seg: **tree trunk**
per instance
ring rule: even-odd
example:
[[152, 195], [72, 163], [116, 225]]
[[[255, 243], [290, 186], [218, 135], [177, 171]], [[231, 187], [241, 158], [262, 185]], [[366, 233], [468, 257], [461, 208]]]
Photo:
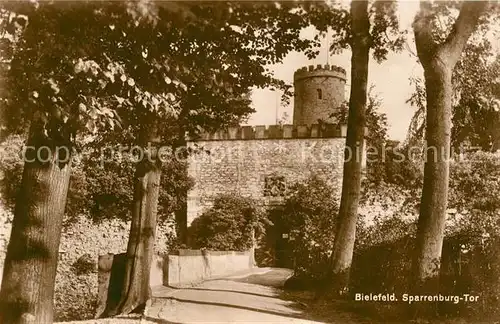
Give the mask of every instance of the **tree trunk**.
[[432, 292], [437, 293], [439, 268], [443, 239], [448, 193], [449, 167], [451, 132], [451, 117], [452, 113], [451, 104], [452, 89], [451, 76], [451, 70], [436, 59], [424, 72], [427, 94], [426, 153], [425, 157], [424, 180], [420, 208], [413, 268], [413, 288], [415, 293]]
[[330, 270], [329, 287], [333, 289], [332, 294], [341, 295], [348, 290], [349, 274], [352, 261], [355, 240], [358, 206], [360, 195], [362, 172], [362, 155], [364, 143], [365, 115], [367, 96], [367, 88], [369, 53], [370, 46], [369, 42], [370, 36], [369, 31], [370, 25], [368, 15], [368, 1], [351, 1], [352, 28], [353, 32], [352, 48], [351, 87], [345, 157], [341, 200]]
[[[132, 219], [127, 250], [127, 255], [125, 263], [125, 271], [120, 300], [116, 308], [107, 310], [103, 316], [113, 316], [119, 314], [128, 314], [132, 312], [138, 312], [142, 311], [151, 295], [150, 284], [150, 271], [154, 252], [154, 248], [157, 220], [157, 211], [161, 173], [161, 162], [157, 155], [157, 150], [153, 149], [152, 151], [146, 152], [143, 159], [138, 163], [134, 177], [134, 193], [132, 209]], [[157, 133], [156, 128], [150, 128], [147, 132], [146, 136], [147, 140], [141, 141], [143, 143], [157, 143]]]
[[[184, 248], [188, 246], [188, 229], [187, 218], [188, 200], [187, 202], [188, 191], [186, 190], [181, 193], [184, 197], [184, 202], [183, 200], [182, 205], [175, 213], [176, 231], [177, 241], [180, 246]], [[178, 157], [184, 160], [187, 156], [187, 142], [185, 136], [185, 131], [181, 126], [181, 130], [179, 133], [178, 139], [173, 147], [173, 151], [181, 155]], [[187, 169], [188, 165], [183, 166]]]
[[[182, 205], [175, 213], [176, 229], [177, 241], [182, 247], [186, 247], [188, 245], [187, 214], [187, 198], [186, 201], [182, 203]], [[186, 192], [181, 193], [187, 196], [187, 192]]]
[[[184, 200], [181, 207], [175, 211], [175, 230], [177, 237], [177, 242], [180, 246], [184, 248], [188, 246], [188, 234], [187, 215], [188, 203], [187, 199], [188, 195], [188, 191], [186, 190], [179, 193], [184, 196]], [[173, 150], [176, 154], [175, 155], [176, 159], [179, 153], [179, 158], [183, 160], [187, 157], [187, 149], [186, 132], [182, 124], [179, 127], [179, 131], [177, 139], [173, 146]], [[182, 120], [186, 117], [187, 111], [183, 111], [181, 114], [182, 116], [178, 119]], [[184, 167], [186, 168], [186, 173], [188, 167], [187, 162]]]
[[[32, 131], [27, 146], [36, 148], [27, 151], [20, 190], [16, 202], [10, 239], [7, 250], [0, 294], [0, 323], [42, 323], [47, 324], [53, 322], [53, 304], [54, 286], [58, 257], [61, 230], [70, 177], [70, 163], [57, 163], [63, 161], [69, 161], [69, 155], [57, 154], [53, 144], [45, 140], [39, 131]], [[52, 153], [50, 157], [40, 154], [41, 159], [36, 158], [36, 151], [43, 146], [49, 147]], [[48, 153], [44, 148], [40, 153]]]
[[[411, 292], [417, 295], [423, 294], [430, 295], [437, 293], [439, 288], [438, 278], [443, 241], [447, 206], [450, 150], [452, 106], [451, 102], [452, 94], [452, 72], [468, 39], [474, 30], [480, 16], [486, 6], [486, 2], [465, 2], [462, 7], [453, 29], [446, 41], [440, 44], [436, 43], [433, 37], [432, 24], [434, 13], [430, 4], [422, 0], [419, 12], [413, 25], [414, 30], [418, 56], [424, 70], [427, 104], [426, 133], [426, 149], [424, 173], [424, 181], [418, 223], [415, 251], [412, 268]], [[436, 312], [436, 305], [431, 303], [414, 303], [412, 310], [412, 316], [433, 316]]]
[[250, 266], [251, 268], [256, 267], [257, 267], [257, 264], [255, 258], [255, 250], [257, 245], [256, 234], [255, 228], [252, 225], [251, 230], [251, 240], [250, 257], [250, 262], [249, 260]]

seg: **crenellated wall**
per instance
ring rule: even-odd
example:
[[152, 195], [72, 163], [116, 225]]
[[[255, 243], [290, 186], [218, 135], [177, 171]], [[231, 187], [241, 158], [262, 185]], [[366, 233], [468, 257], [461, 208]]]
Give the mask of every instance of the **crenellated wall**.
[[[344, 158], [345, 140], [347, 125], [318, 124], [314, 125], [297, 125], [243, 126], [230, 128], [225, 131], [210, 133], [203, 133], [199, 139], [188, 141], [187, 145], [195, 150], [188, 158], [188, 173], [195, 181], [194, 187], [188, 192], [188, 225], [207, 208], [211, 207], [213, 198], [222, 193], [232, 193], [253, 198], [264, 205], [278, 205], [283, 203], [283, 197], [268, 195], [266, 185], [273, 178], [280, 178], [287, 186], [306, 179], [313, 174], [319, 175], [336, 189], [340, 199]], [[361, 163], [364, 167], [366, 161], [366, 150], [364, 150]]]
[[282, 182], [285, 187], [308, 178], [312, 174], [318, 174], [337, 190], [338, 198], [340, 197], [344, 157], [345, 138], [340, 136], [328, 138], [289, 138], [273, 139], [269, 138], [248, 140], [244, 139], [230, 140], [211, 140], [191, 142], [187, 144], [203, 148], [189, 157], [188, 173], [195, 181], [194, 187], [188, 192], [188, 225], [207, 208], [211, 207], [214, 198], [219, 194], [235, 194], [253, 198], [263, 205], [278, 205], [283, 203], [283, 196], [272, 194], [272, 188], [268, 188], [269, 182], [277, 181]]
[[294, 80], [299, 80], [305, 78], [320, 76], [331, 76], [336, 77], [342, 80], [346, 81], [346, 70], [341, 67], [333, 65], [327, 65], [329, 64], [323, 65], [319, 64], [315, 66], [310, 64], [308, 67], [304, 67], [300, 68], [294, 72]]
[[230, 127], [227, 129], [211, 133], [207, 132], [203, 132], [198, 139], [191, 138], [190, 140], [204, 141], [225, 140], [243, 140], [266, 139], [288, 139], [311, 138], [332, 138], [345, 137], [347, 129], [345, 125], [321, 124], [323, 125], [315, 124], [311, 125], [268, 125], [248, 126]]
[[310, 66], [296, 70], [294, 74], [294, 106], [293, 125], [247, 126], [230, 127], [225, 130], [210, 133], [205, 131], [197, 138], [188, 139], [188, 143], [197, 153], [190, 155], [188, 173], [195, 180], [195, 184], [188, 194], [188, 225], [207, 208], [211, 206], [214, 198], [219, 194], [236, 194], [253, 198], [264, 205], [283, 204], [283, 195], [273, 193], [289, 185], [304, 180], [312, 174], [319, 175], [336, 189], [340, 199], [344, 158], [345, 138], [347, 131], [346, 125], [336, 125], [330, 116], [343, 104], [346, 79], [346, 72], [342, 67], [326, 65]]

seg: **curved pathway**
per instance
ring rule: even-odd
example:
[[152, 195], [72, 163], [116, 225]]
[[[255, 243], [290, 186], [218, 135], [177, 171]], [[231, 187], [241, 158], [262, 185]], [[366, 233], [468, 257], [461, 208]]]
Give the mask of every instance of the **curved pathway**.
[[306, 320], [300, 311], [294, 307], [294, 303], [280, 299], [281, 289], [286, 279], [291, 276], [292, 271], [288, 269], [268, 268], [257, 268], [243, 274], [205, 281], [197, 286], [177, 289], [165, 287], [158, 287], [154, 289], [151, 304], [146, 311], [146, 320], [158, 323], [294, 323], [321, 323]]

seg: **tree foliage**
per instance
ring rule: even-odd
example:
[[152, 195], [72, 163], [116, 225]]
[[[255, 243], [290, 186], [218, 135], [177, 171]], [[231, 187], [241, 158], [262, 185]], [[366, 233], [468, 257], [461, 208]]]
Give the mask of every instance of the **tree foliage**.
[[[130, 221], [130, 205], [132, 201], [132, 177], [136, 164], [136, 158], [126, 153], [118, 158], [102, 161], [92, 154], [89, 148], [76, 156], [71, 179], [66, 208], [66, 222], [70, 223], [80, 215], [86, 215], [97, 221], [116, 218], [126, 221]], [[161, 182], [158, 211], [159, 221], [172, 221], [172, 214], [184, 204], [186, 198], [183, 193], [193, 185], [193, 180], [188, 177], [184, 162], [169, 158], [162, 166], [163, 176]], [[21, 180], [23, 163], [22, 157], [24, 146], [23, 139], [19, 136], [13, 135], [8, 137], [0, 145], [1, 158], [0, 163], [1, 180], [0, 184], [2, 203], [13, 210]]]
[[[372, 50], [373, 58], [379, 63], [385, 60], [389, 52], [401, 50], [406, 36], [406, 31], [400, 29], [397, 13], [398, 5], [396, 1], [384, 1], [376, 0], [369, 3], [368, 15], [370, 20], [368, 45]], [[333, 32], [331, 35], [330, 52], [337, 54], [348, 48], [352, 47], [353, 37], [351, 22], [351, 14], [346, 4], [335, 0], [332, 4], [326, 6], [330, 9], [328, 13], [323, 13], [324, 7], [321, 3], [309, 4], [309, 11], [314, 26], [325, 35], [328, 29]], [[322, 36], [317, 36], [317, 40]]]
[[190, 246], [196, 249], [203, 249], [223, 251], [246, 251], [254, 246], [254, 239], [252, 234], [255, 233], [255, 240], [263, 234], [265, 227], [269, 222], [257, 202], [251, 199], [237, 195], [221, 194], [214, 198], [213, 206], [207, 210], [194, 220], [189, 228]]
[[[496, 36], [490, 27], [492, 22], [498, 20], [498, 6], [490, 8], [489, 13], [483, 16], [479, 23], [479, 27], [470, 39], [454, 69], [452, 77], [453, 89], [453, 111], [452, 146], [455, 152], [459, 151], [462, 145], [475, 147], [483, 150], [490, 151], [498, 148], [499, 135], [497, 131], [500, 119], [500, 89], [498, 76], [500, 67], [500, 58], [495, 51], [495, 46], [491, 41]], [[414, 87], [414, 91], [407, 102], [417, 109], [412, 118], [408, 132], [407, 142], [415, 144], [422, 142], [425, 131], [425, 114], [426, 108], [425, 87], [421, 78], [412, 78], [411, 82]], [[443, 40], [447, 32], [451, 31], [458, 3], [443, 3], [435, 3], [435, 10], [436, 19], [433, 20], [435, 36], [437, 40]]]
[[336, 221], [335, 221], [338, 211], [338, 204], [335, 198], [336, 194], [335, 190], [322, 179], [318, 176], [314, 175], [304, 181], [295, 184], [290, 187], [289, 196], [286, 198], [282, 215], [284, 223], [290, 228], [289, 239], [293, 252], [295, 277], [306, 279], [321, 279], [325, 273], [325, 269], [328, 264], [328, 259], [332, 249], [335, 232]]
[[[222, 128], [251, 113], [248, 96], [251, 87], [278, 86], [287, 93], [289, 87], [274, 78], [262, 65], [279, 62], [291, 50], [310, 50], [315, 42], [299, 39], [300, 30], [310, 23], [301, 5], [268, 3], [252, 5], [233, 3], [158, 3], [145, 1], [135, 2], [86, 2], [36, 2], [3, 4], [6, 10], [23, 17], [22, 35], [12, 43], [13, 54], [6, 72], [6, 88], [2, 110], [7, 119], [7, 131], [29, 133], [30, 145], [71, 148], [80, 143], [79, 134], [86, 141], [91, 134], [96, 147], [112, 143], [132, 143], [144, 146], [152, 141], [174, 145], [182, 144], [186, 132], [196, 135], [201, 129]], [[156, 217], [157, 191], [161, 173], [158, 165], [139, 164], [134, 175], [134, 213], [128, 250], [130, 258], [126, 268], [126, 283], [134, 287], [125, 286], [119, 312], [129, 312], [148, 300], [147, 285]], [[62, 220], [62, 212], [53, 218], [48, 226], [57, 229]], [[27, 177], [22, 186], [29, 192], [32, 184]], [[62, 206], [67, 193], [65, 189], [58, 196]], [[51, 316], [50, 307], [43, 307], [48, 320]], [[145, 195], [140, 186], [154, 187]], [[69, 166], [65, 165], [65, 181], [69, 179]], [[48, 278], [44, 284], [48, 288], [53, 285]], [[48, 266], [55, 269], [54, 258]], [[49, 289], [46, 300], [52, 300]], [[23, 298], [34, 298], [28, 293]], [[181, 13], [172, 16], [172, 10]], [[19, 230], [16, 235], [25, 237]], [[57, 239], [52, 249], [57, 249]], [[112, 131], [118, 126], [120, 131]]]
[[304, 40], [299, 37], [299, 31], [310, 23], [300, 4], [285, 4], [193, 3], [180, 6], [188, 9], [190, 15], [172, 15], [173, 5], [153, 3], [105, 2], [85, 1], [6, 5], [8, 10], [24, 15], [26, 25], [16, 45], [16, 50], [8, 74], [8, 104], [6, 110], [10, 126], [14, 128], [24, 127], [23, 120], [41, 119], [48, 132], [67, 128], [70, 133], [82, 130], [93, 132], [120, 124], [127, 127], [136, 127], [147, 112], [152, 110], [158, 117], [175, 115], [187, 131], [196, 133], [201, 128], [222, 127], [235, 117], [252, 113], [247, 96], [251, 87], [277, 86], [289, 93], [289, 88], [282, 82], [272, 77], [271, 72], [263, 65], [278, 63], [291, 50], [306, 51], [313, 56], [312, 48], [319, 45], [318, 41]]
[[[387, 136], [388, 124], [386, 114], [380, 111], [383, 105], [383, 101], [375, 91], [375, 87], [373, 84], [368, 91], [368, 100], [366, 110], [366, 125], [368, 132], [366, 137], [367, 163], [367, 180], [371, 183], [376, 185], [387, 179], [386, 178], [390, 175], [385, 172], [385, 163], [387, 156], [383, 155], [393, 147], [386, 151], [385, 148], [389, 144]], [[340, 109], [333, 113], [332, 116], [338, 123], [347, 124], [348, 110], [347, 104], [343, 104]]]
[[458, 161], [454, 161], [451, 168], [449, 207], [454, 211], [450, 220], [452, 225], [448, 228], [449, 233], [460, 232], [468, 236], [477, 243], [482, 239], [496, 236], [500, 236], [500, 184], [498, 180], [500, 175], [500, 163], [499, 154], [485, 152], [481, 152], [470, 153]]

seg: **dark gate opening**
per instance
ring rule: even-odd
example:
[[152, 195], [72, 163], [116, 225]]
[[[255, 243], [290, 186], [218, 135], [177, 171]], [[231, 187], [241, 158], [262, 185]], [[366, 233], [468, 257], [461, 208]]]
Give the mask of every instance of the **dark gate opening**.
[[293, 253], [291, 245], [289, 239], [289, 228], [287, 223], [283, 219], [283, 213], [282, 208], [276, 207], [270, 210], [269, 218], [273, 223], [270, 229], [270, 242], [272, 245], [274, 252], [274, 267], [287, 268], [293, 268]]

